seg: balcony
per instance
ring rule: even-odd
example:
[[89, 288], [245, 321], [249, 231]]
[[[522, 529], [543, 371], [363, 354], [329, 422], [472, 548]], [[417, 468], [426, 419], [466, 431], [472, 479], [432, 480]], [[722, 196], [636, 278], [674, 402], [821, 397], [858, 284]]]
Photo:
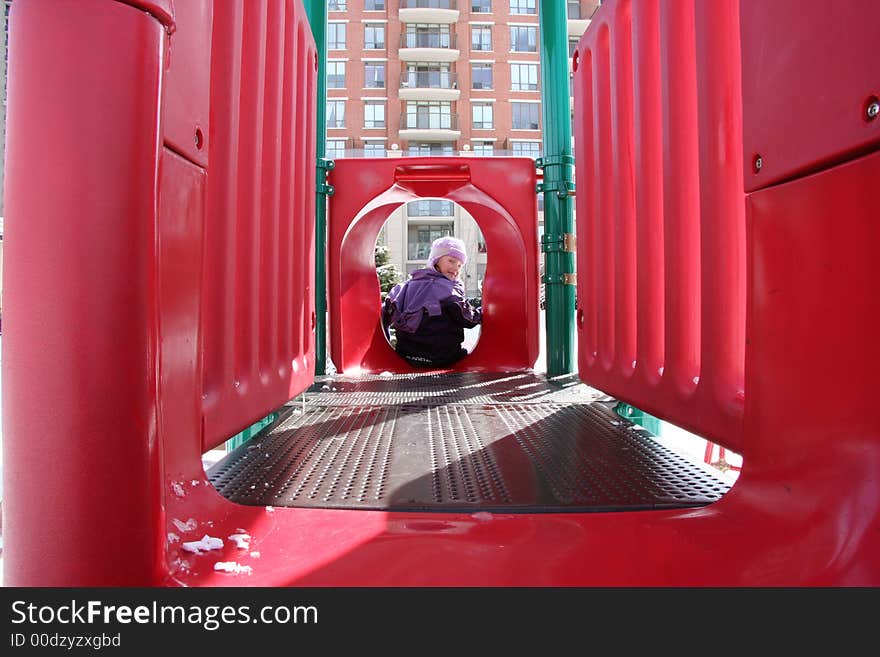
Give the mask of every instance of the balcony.
[[403, 139], [414, 141], [454, 141], [460, 138], [460, 133], [458, 121], [458, 116], [442, 114], [410, 114], [401, 115], [399, 137]]
[[460, 95], [457, 79], [457, 73], [448, 71], [403, 71], [400, 76], [400, 82], [399, 97], [403, 100], [427, 100], [454, 101], [459, 99]]
[[400, 0], [399, 19], [402, 23], [430, 23], [453, 24], [459, 20], [459, 13], [456, 0]]
[[409, 32], [401, 34], [398, 56], [401, 61], [410, 62], [455, 62], [459, 57], [460, 53], [457, 47], [457, 39], [454, 33], [443, 31], [421, 31], [419, 32]]

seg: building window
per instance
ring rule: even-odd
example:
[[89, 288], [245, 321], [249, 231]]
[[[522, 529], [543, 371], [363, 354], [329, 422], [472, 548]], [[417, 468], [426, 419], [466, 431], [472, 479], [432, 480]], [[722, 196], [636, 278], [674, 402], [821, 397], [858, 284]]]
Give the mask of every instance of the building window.
[[423, 200], [421, 201], [412, 201], [407, 204], [407, 216], [412, 217], [454, 217], [454, 205], [452, 201], [434, 200]]
[[408, 260], [424, 260], [429, 257], [431, 248], [433, 241], [439, 238], [452, 235], [453, 227], [452, 223], [444, 224], [411, 225], [408, 229]]
[[537, 142], [511, 141], [513, 156], [526, 156], [535, 159], [541, 156], [541, 144]]
[[473, 63], [471, 68], [472, 74], [472, 89], [493, 89], [493, 81], [492, 64], [486, 63]]
[[347, 11], [347, 0], [328, 0], [328, 11]]
[[364, 140], [364, 155], [367, 157], [386, 157], [385, 143], [382, 141], [372, 141]]
[[445, 156], [453, 154], [452, 144], [448, 143], [410, 143], [408, 149], [409, 155], [428, 156]]
[[385, 105], [384, 101], [378, 102], [370, 101], [366, 101], [364, 105], [364, 128], [382, 128], [386, 127], [385, 114]]
[[471, 5], [471, 13], [491, 13], [491, 0], [472, 0]]
[[385, 50], [385, 28], [384, 24], [366, 24], [365, 26], [364, 49], [374, 49]]
[[385, 88], [385, 63], [367, 62], [369, 63], [365, 63], [365, 80], [364, 84], [365, 88]]
[[434, 101], [411, 101], [407, 103], [405, 129], [452, 129], [452, 120], [451, 103]]
[[494, 152], [494, 146], [493, 142], [488, 142], [474, 141], [473, 144], [473, 151], [474, 155], [479, 156], [492, 156]]
[[345, 62], [341, 61], [327, 61], [327, 88], [345, 88]]
[[345, 156], [345, 147], [346, 139], [327, 139], [325, 153], [327, 158], [332, 159]]
[[537, 52], [537, 26], [511, 26], [511, 51], [516, 52]]
[[538, 91], [538, 64], [511, 64], [511, 77], [512, 85], [511, 89], [515, 91]]
[[452, 36], [449, 25], [433, 24], [408, 24], [405, 35], [402, 38], [402, 47], [409, 48], [450, 48], [452, 44]]
[[472, 105], [472, 129], [494, 129], [493, 114], [493, 105], [490, 103], [484, 103], [474, 102]]
[[567, 18], [569, 19], [578, 20], [582, 18], [580, 4], [580, 0], [567, 0]]
[[340, 128], [344, 127], [345, 109], [345, 100], [335, 100], [331, 99], [327, 101], [327, 128]]
[[478, 26], [476, 25], [472, 27], [471, 51], [492, 51], [491, 30], [490, 26]]
[[540, 105], [537, 103], [531, 103], [511, 102], [512, 112], [512, 129], [539, 130], [539, 113]]
[[536, 0], [510, 0], [510, 14], [519, 14], [532, 15], [536, 14]]
[[579, 37], [569, 37], [569, 56], [572, 57], [576, 51], [579, 40]]
[[365, 4], [364, 9], [367, 11], [384, 11], [386, 7], [385, 0], [365, 0]]
[[328, 23], [327, 39], [328, 49], [333, 50], [342, 50], [346, 48], [346, 23], [332, 23]]
[[450, 64], [433, 62], [434, 63], [408, 63], [406, 72], [402, 74], [402, 86], [406, 88], [431, 88], [452, 89], [456, 88], [455, 76], [450, 70]]

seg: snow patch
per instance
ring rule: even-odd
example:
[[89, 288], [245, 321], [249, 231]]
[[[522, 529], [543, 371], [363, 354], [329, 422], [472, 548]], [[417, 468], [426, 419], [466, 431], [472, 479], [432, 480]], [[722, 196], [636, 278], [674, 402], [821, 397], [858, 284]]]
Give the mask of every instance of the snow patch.
[[236, 547], [243, 550], [248, 550], [250, 546], [250, 542], [251, 538], [247, 533], [236, 533], [238, 534], [233, 534], [228, 537], [229, 540], [235, 543]]
[[253, 569], [249, 566], [243, 566], [235, 562], [216, 562], [214, 565], [214, 571], [221, 571], [236, 574], [251, 574]]
[[199, 554], [203, 551], [216, 550], [222, 549], [224, 544], [221, 538], [213, 537], [206, 534], [198, 541], [185, 542], [182, 544], [182, 548], [187, 551]]
[[185, 523], [177, 519], [173, 519], [172, 522], [177, 529], [181, 532], [187, 532], [195, 530], [197, 528], [198, 524], [196, 520], [190, 517]]
[[180, 537], [176, 534], [172, 532], [168, 532], [167, 535], [167, 543], [170, 544], [178, 543], [180, 541]]
[[174, 493], [178, 497], [183, 498], [186, 494], [183, 486], [178, 482], [172, 482], [171, 487]]

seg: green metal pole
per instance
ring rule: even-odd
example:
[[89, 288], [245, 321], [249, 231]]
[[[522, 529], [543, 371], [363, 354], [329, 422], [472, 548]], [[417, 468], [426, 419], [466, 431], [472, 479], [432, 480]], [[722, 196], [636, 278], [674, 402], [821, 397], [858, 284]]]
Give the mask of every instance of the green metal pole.
[[316, 250], [315, 263], [316, 358], [315, 369], [316, 376], [324, 374], [326, 365], [326, 314], [327, 310], [326, 287], [326, 225], [327, 195], [332, 194], [332, 189], [326, 183], [327, 170], [332, 169], [332, 161], [325, 160], [326, 148], [326, 54], [327, 0], [305, 0], [304, 4], [316, 44], [318, 56], [316, 137], [316, 203], [315, 246]]
[[544, 234], [541, 239], [545, 266], [542, 281], [545, 285], [547, 376], [556, 376], [572, 372], [574, 368], [574, 337], [575, 291], [573, 221], [573, 171], [574, 159], [572, 155], [567, 24], [567, 3], [563, 0], [540, 0], [540, 11], [543, 131], [544, 156], [536, 163], [544, 172], [544, 180], [538, 187], [538, 193], [544, 193]]

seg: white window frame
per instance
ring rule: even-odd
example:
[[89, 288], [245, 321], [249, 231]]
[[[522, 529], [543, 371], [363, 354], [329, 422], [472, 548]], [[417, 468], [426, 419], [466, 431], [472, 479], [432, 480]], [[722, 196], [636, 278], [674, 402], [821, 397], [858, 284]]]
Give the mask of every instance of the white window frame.
[[[371, 23], [364, 23], [364, 50], [384, 50], [387, 44], [386, 39], [387, 30], [385, 23]], [[372, 46], [368, 40], [368, 34], [371, 29], [374, 33], [374, 37], [377, 30], [381, 30], [381, 44], [376, 46], [375, 41]]]
[[[373, 61], [364, 61], [364, 88], [377, 89], [385, 89], [387, 84], [387, 66], [385, 62]], [[382, 80], [383, 84], [379, 86], [367, 84], [370, 80], [368, 73], [368, 68], [372, 66], [382, 69]]]
[[[327, 127], [337, 129], [345, 127], [345, 106], [346, 102], [344, 99], [328, 98], [327, 101], [326, 115]], [[331, 126], [331, 116], [335, 119]], [[339, 110], [341, 107], [341, 113]]]
[[[327, 65], [327, 89], [344, 89], [346, 86], [346, 62], [337, 60], [328, 60]], [[342, 85], [330, 85], [331, 78], [339, 78], [340, 74], [337, 70], [341, 70], [341, 75]]]
[[[476, 130], [490, 130], [494, 129], [494, 108], [492, 103], [481, 102], [477, 101], [472, 101], [471, 105], [472, 109], [472, 127]], [[488, 126], [484, 124], [488, 122]]]
[[[364, 129], [378, 129], [386, 127], [386, 103], [383, 101], [364, 101]], [[377, 118], [377, 110], [380, 110], [381, 118]]]
[[[327, 46], [328, 50], [346, 50], [347, 26], [347, 22], [336, 22], [332, 21], [328, 22], [327, 41]], [[341, 46], [340, 44], [339, 35], [338, 33], [341, 29]], [[334, 36], [336, 40], [333, 40]]]
[[[511, 91], [539, 91], [538, 80], [538, 63], [516, 63], [510, 62], [511, 72]], [[522, 80], [523, 74], [523, 70], [527, 72], [527, 80], [524, 84]], [[529, 87], [534, 86], [534, 88], [523, 88], [523, 84]]]

